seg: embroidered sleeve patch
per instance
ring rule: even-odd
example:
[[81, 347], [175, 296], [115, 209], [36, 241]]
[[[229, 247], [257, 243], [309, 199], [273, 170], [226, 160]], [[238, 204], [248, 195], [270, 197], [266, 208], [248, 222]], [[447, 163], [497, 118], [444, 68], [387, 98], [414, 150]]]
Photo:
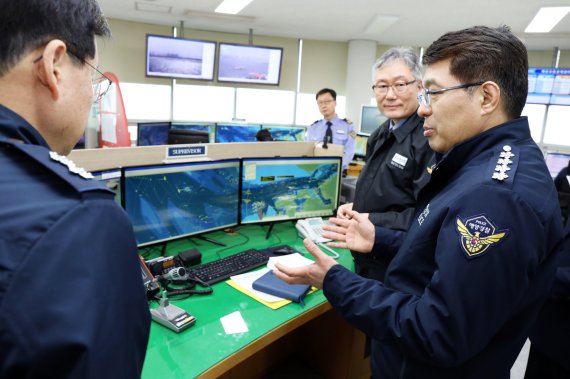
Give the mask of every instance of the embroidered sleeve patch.
[[496, 226], [484, 215], [483, 215], [466, 218], [464, 222], [458, 217], [456, 222], [462, 248], [469, 258], [479, 256], [489, 249], [492, 245], [497, 243], [503, 239], [509, 231], [506, 230], [496, 233]]

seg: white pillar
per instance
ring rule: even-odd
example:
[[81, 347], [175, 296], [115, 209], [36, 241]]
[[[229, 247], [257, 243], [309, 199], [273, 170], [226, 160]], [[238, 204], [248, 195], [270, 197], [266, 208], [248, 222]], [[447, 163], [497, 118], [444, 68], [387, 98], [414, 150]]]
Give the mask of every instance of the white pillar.
[[353, 121], [357, 130], [359, 130], [360, 120], [360, 109], [363, 104], [369, 105], [371, 97], [373, 97], [372, 87], [372, 66], [376, 59], [377, 44], [376, 41], [366, 40], [351, 40], [349, 43], [345, 92], [346, 98], [346, 117]]

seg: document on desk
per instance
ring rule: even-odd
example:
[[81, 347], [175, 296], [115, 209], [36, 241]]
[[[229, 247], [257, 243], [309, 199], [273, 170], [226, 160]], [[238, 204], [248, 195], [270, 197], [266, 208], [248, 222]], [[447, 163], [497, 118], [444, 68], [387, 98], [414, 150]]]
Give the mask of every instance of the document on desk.
[[[253, 289], [252, 285], [255, 280], [266, 274], [269, 270], [273, 270], [275, 267], [275, 262], [279, 262], [286, 266], [293, 267], [297, 267], [314, 263], [315, 262], [297, 253], [276, 257], [272, 257], [270, 258], [266, 268], [259, 270], [238, 275], [232, 276], [226, 283], [241, 292], [255, 299], [265, 305], [273, 309], [277, 309], [288, 304], [292, 301], [264, 293]], [[313, 292], [317, 289], [313, 288], [309, 293]]]

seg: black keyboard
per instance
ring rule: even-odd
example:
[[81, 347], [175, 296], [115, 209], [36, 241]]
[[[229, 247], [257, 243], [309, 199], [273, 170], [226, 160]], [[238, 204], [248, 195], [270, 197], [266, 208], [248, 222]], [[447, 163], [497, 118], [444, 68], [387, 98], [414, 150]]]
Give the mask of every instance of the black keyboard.
[[227, 279], [231, 276], [239, 274], [264, 265], [268, 262], [268, 256], [262, 252], [254, 249], [249, 249], [242, 252], [191, 268], [187, 270], [190, 278], [195, 277], [208, 284], [213, 284]]

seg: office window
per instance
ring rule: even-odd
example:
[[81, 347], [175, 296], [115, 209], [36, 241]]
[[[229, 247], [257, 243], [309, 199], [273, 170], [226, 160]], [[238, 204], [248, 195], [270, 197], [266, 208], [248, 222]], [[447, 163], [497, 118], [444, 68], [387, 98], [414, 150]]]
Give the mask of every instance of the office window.
[[[314, 93], [299, 93], [297, 97], [296, 122], [297, 125], [303, 125], [307, 126], [322, 118], [317, 105]], [[345, 118], [346, 106], [346, 96], [337, 96], [336, 102], [337, 101], [336, 111], [340, 118]]]
[[169, 120], [171, 116], [171, 89], [170, 85], [157, 85], [149, 84], [127, 83], [122, 82], [120, 85], [127, 118], [130, 120]]
[[240, 119], [244, 119], [249, 123], [264, 123], [287, 124], [292, 124], [294, 116], [294, 101], [295, 95], [294, 91], [272, 90], [237, 88], [236, 97], [236, 117]]
[[543, 140], [545, 144], [559, 145], [566, 146], [570, 146], [570, 128], [568, 124], [570, 117], [570, 106], [550, 106], [548, 110], [545, 130], [545, 134]]
[[234, 100], [235, 92], [234, 88], [226, 87], [205, 86], [191, 85], [181, 85], [177, 84], [174, 86], [173, 115], [173, 120], [178, 121], [206, 121], [210, 122], [223, 121], [231, 121], [234, 114]]
[[546, 111], [546, 105], [540, 104], [526, 104], [521, 114], [528, 117], [529, 124], [532, 137], [536, 143], [540, 143], [542, 136], [542, 129], [544, 120], [544, 116]]

